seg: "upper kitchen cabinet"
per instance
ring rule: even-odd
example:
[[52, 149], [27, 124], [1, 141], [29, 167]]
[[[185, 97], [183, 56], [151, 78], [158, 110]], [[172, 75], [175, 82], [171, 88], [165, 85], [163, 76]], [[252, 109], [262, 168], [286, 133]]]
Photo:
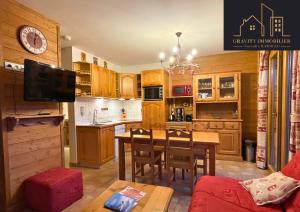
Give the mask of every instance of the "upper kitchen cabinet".
[[92, 80], [93, 82], [92, 75], [92, 68], [90, 63], [82, 62], [74, 62], [73, 65], [73, 71], [77, 72], [76, 73], [76, 96], [91, 96], [93, 92], [92, 89]]
[[109, 94], [110, 93], [109, 90], [109, 82], [110, 84], [109, 75], [109, 70], [106, 68], [100, 67], [100, 78], [99, 82], [100, 86], [100, 92], [102, 97], [110, 97]]
[[100, 79], [100, 67], [97, 65], [93, 64], [92, 67], [92, 89], [93, 87], [92, 92], [92, 96], [101, 96]]
[[112, 98], [117, 98], [117, 93], [116, 80], [117, 76], [116, 72], [115, 72], [111, 70], [109, 70], [109, 96]]
[[223, 100], [221, 101], [231, 100], [233, 101], [238, 100], [239, 90], [239, 86], [240, 74], [238, 73], [227, 73], [223, 74], [217, 74], [216, 77], [216, 96], [217, 100]]
[[215, 101], [216, 97], [215, 82], [215, 75], [198, 75], [194, 77], [193, 88], [194, 86], [194, 97], [196, 101]]
[[164, 71], [162, 70], [149, 70], [145, 71], [142, 71], [141, 76], [142, 87], [147, 86], [152, 86], [163, 85], [164, 83]]
[[194, 78], [194, 95], [195, 101], [202, 102], [208, 102], [212, 101], [216, 102], [221, 101], [221, 102], [226, 101], [239, 101], [240, 79], [240, 73], [217, 73], [219, 74], [197, 75]]
[[138, 97], [137, 96], [137, 75], [135, 74], [119, 74], [119, 80], [120, 86], [119, 84], [120, 97], [127, 99], [134, 98]]

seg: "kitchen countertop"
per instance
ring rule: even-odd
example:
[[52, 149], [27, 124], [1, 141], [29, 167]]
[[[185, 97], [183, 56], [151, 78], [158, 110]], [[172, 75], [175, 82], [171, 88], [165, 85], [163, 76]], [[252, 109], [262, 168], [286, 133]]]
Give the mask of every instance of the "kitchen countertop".
[[140, 119], [127, 119], [125, 120], [119, 120], [108, 122], [97, 124], [93, 125], [95, 124], [76, 124], [76, 127], [92, 127], [101, 128], [113, 126], [125, 124], [132, 123], [139, 123], [143, 121]]

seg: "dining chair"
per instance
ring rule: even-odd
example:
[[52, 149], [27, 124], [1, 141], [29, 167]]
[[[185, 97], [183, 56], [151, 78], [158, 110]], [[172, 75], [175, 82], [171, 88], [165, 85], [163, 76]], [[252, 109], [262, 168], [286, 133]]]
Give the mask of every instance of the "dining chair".
[[[176, 129], [174, 130], [166, 130], [167, 152], [167, 159], [168, 185], [169, 187], [176, 178], [176, 168], [182, 169], [182, 177], [184, 180], [184, 175], [185, 169], [189, 171], [190, 178], [189, 181], [191, 192], [192, 194], [197, 175], [197, 162], [194, 156], [192, 133], [191, 131], [185, 131]], [[170, 168], [173, 168], [173, 173], [171, 172]], [[186, 140], [186, 143], [183, 143], [182, 140]]]
[[[136, 178], [141, 178], [150, 179], [152, 184], [154, 184], [154, 178], [158, 175], [161, 180], [162, 177], [162, 166], [161, 157], [162, 151], [155, 151], [154, 147], [153, 138], [153, 134], [152, 129], [148, 130], [142, 128], [134, 129], [130, 128], [131, 145], [131, 149], [132, 169], [132, 181], [135, 182]], [[150, 168], [150, 175], [145, 176], [144, 170], [144, 166], [148, 164]], [[155, 172], [155, 168], [156, 164], [158, 166], [158, 170], [159, 171]]]

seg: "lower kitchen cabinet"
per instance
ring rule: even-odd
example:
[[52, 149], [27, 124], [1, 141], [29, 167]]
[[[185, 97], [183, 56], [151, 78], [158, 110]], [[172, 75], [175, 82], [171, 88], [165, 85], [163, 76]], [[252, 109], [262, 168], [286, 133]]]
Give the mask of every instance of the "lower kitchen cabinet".
[[206, 120], [204, 121], [194, 121], [193, 124], [193, 130], [195, 131], [212, 132], [217, 132], [219, 133], [219, 137], [220, 143], [216, 148], [216, 158], [220, 160], [227, 160], [240, 161], [242, 160], [241, 149], [241, 132], [242, 126], [241, 121], [211, 121]]
[[94, 168], [99, 168], [103, 164], [114, 158], [114, 126], [95, 127], [83, 126], [76, 126], [77, 140], [77, 151], [78, 165], [80, 166]]

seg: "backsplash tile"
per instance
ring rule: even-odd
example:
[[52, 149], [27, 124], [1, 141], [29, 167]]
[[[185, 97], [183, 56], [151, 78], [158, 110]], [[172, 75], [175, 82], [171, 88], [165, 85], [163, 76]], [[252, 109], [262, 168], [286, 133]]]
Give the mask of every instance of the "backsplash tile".
[[82, 98], [78, 97], [80, 98], [76, 98], [75, 105], [75, 116], [76, 124], [90, 124], [93, 122], [93, 118], [94, 110], [97, 109], [97, 122], [107, 120], [112, 121], [119, 120], [121, 115], [121, 109], [124, 108], [127, 114], [127, 119], [142, 119], [141, 110], [141, 100], [127, 100], [123, 101], [117, 100], [99, 99], [93, 98]]

